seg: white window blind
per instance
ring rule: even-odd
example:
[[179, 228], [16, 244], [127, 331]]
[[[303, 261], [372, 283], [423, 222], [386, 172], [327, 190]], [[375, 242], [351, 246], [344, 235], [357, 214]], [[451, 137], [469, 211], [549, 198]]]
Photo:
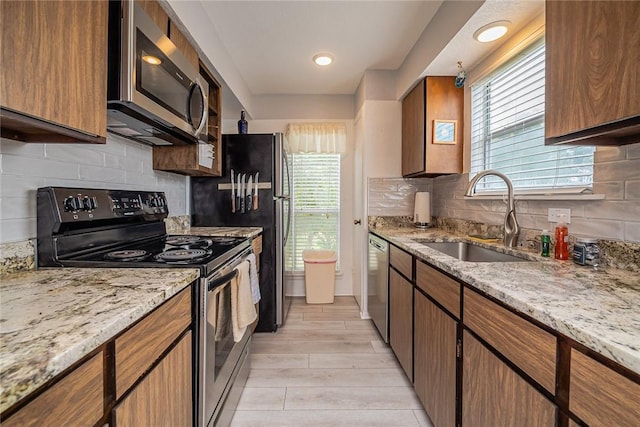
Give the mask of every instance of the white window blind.
[[340, 224], [340, 154], [317, 154], [290, 154], [292, 184], [291, 198], [292, 208], [291, 229], [285, 252], [285, 265], [287, 271], [304, 271], [302, 252], [306, 249], [334, 250], [338, 256], [337, 270], [339, 270]]
[[[593, 147], [544, 146], [545, 68], [545, 47], [543, 39], [521, 53], [484, 79], [471, 85], [472, 120], [471, 129], [471, 155], [470, 178], [480, 171], [489, 169], [498, 170], [510, 178], [515, 189], [526, 190], [558, 191], [562, 190], [579, 192], [592, 186], [593, 178]], [[475, 191], [487, 193], [506, 189], [505, 183], [497, 177], [488, 176], [478, 183]]]

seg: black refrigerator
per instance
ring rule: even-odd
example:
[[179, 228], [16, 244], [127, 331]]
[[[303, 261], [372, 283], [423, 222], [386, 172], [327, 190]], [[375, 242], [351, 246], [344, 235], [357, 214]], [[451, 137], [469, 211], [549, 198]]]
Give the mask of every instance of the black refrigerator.
[[272, 332], [284, 324], [291, 300], [285, 296], [284, 249], [289, 233], [291, 213], [290, 194], [290, 180], [288, 158], [282, 133], [273, 134], [231, 134], [222, 136], [222, 167], [223, 175], [219, 177], [191, 177], [191, 218], [192, 226], [242, 226], [263, 228], [263, 249], [260, 259], [260, 268], [259, 277], [261, 296], [259, 307], [259, 320], [256, 331], [261, 332]]

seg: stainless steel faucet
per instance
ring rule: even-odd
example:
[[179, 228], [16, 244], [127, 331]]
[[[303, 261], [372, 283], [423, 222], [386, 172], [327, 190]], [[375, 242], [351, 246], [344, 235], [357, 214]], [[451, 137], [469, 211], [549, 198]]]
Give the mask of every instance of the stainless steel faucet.
[[513, 248], [517, 246], [517, 242], [520, 229], [516, 218], [515, 203], [512, 184], [510, 180], [506, 175], [494, 170], [487, 170], [477, 173], [469, 183], [465, 191], [465, 196], [473, 196], [477, 182], [481, 179], [489, 175], [493, 175], [503, 179], [507, 186], [508, 192], [508, 207], [505, 215], [504, 224], [504, 235], [503, 242], [506, 247]]

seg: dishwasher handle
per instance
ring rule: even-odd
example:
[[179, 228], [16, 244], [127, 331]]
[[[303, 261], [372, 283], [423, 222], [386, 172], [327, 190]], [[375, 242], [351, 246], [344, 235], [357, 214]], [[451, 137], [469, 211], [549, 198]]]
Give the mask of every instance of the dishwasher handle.
[[386, 251], [386, 247], [380, 243], [378, 241], [371, 238], [369, 240], [369, 244], [377, 249], [381, 251]]

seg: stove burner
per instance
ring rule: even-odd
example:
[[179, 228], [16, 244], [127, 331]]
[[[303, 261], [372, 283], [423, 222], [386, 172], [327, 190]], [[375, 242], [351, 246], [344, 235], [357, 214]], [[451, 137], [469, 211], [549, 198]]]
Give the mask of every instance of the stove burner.
[[190, 261], [205, 257], [210, 254], [210, 252], [202, 249], [172, 249], [174, 250], [169, 250], [156, 255], [156, 259], [160, 261]]
[[105, 256], [106, 259], [122, 261], [130, 262], [134, 261], [138, 261], [145, 258], [150, 254], [144, 250], [120, 250], [107, 253]]
[[173, 236], [168, 236], [165, 241], [166, 244], [174, 246], [180, 246], [198, 244], [206, 244], [207, 242], [206, 240], [200, 237], [184, 235], [185, 236], [178, 235]]

